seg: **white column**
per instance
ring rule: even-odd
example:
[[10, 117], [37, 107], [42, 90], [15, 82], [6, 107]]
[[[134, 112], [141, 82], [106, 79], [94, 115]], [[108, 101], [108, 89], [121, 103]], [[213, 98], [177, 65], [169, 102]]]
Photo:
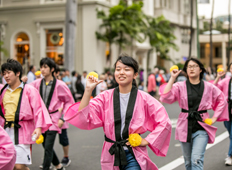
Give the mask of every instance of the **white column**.
[[147, 71], [147, 53], [146, 51], [143, 55], [142, 66], [144, 70], [143, 74], [144, 78], [144, 91], [147, 91], [146, 83], [147, 81], [147, 74], [148, 76]]
[[224, 69], [226, 69], [226, 43], [224, 40], [222, 43], [222, 64]]

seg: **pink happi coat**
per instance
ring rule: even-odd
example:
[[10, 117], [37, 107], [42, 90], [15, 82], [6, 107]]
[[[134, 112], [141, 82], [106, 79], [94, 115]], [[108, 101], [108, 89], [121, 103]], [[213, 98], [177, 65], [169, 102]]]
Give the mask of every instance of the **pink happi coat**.
[[[35, 88], [30, 85], [26, 84], [23, 91], [21, 105], [19, 116], [19, 125], [21, 125], [21, 128], [19, 128], [19, 144], [33, 144], [36, 142], [31, 140], [32, 136], [32, 134], [35, 129], [41, 127], [42, 129], [42, 133], [48, 130], [48, 129], [52, 124], [51, 120], [45, 105], [40, 96], [39, 92]], [[0, 102], [2, 109], [4, 115], [5, 113], [3, 103], [3, 98], [6, 91], [6, 89], [5, 88], [0, 98]], [[5, 121], [0, 115], [0, 125], [4, 127], [4, 121]]]
[[4, 129], [0, 126], [0, 170], [13, 170], [15, 164], [16, 158], [16, 152], [13, 143], [8, 135]]
[[[205, 110], [209, 110], [213, 109], [214, 113], [213, 117], [217, 117], [217, 121], [225, 121], [229, 119], [226, 109], [225, 109], [227, 105], [226, 99], [223, 93], [215, 86], [208, 82], [204, 81], [204, 90], [201, 101], [199, 106], [198, 111]], [[175, 103], [173, 102], [178, 101], [180, 108], [187, 110], [189, 110], [188, 105], [187, 89], [186, 85], [186, 81], [182, 82], [180, 82], [174, 83], [172, 89], [167, 93], [163, 94], [164, 89], [167, 84], [162, 85], [160, 88], [160, 96], [161, 94], [160, 101], [162, 102], [170, 104]], [[182, 111], [179, 115], [176, 128], [175, 135], [175, 139], [180, 141], [182, 142], [186, 142], [187, 140], [188, 128], [188, 113], [183, 113]], [[215, 127], [199, 121], [197, 122], [205, 129], [208, 134], [209, 138], [208, 143], [214, 143], [217, 128]], [[204, 114], [201, 114], [203, 122], [206, 118], [210, 118], [210, 115], [207, 113], [202, 113]]]
[[[227, 77], [219, 81], [216, 85], [223, 93], [224, 94], [226, 99], [228, 99], [229, 96], [228, 95], [229, 85], [231, 77]], [[229, 115], [229, 110], [228, 109], [224, 109], [226, 110], [228, 115]], [[232, 115], [232, 112], [231, 113]]]
[[[58, 80], [56, 80], [56, 83], [54, 91], [52, 96], [50, 105], [48, 109], [49, 113], [50, 113], [59, 109], [59, 108], [63, 108], [63, 113], [65, 113], [71, 105], [75, 103], [72, 95], [70, 90], [66, 84], [62, 81]], [[56, 131], [61, 134], [61, 130], [58, 126], [58, 122], [61, 117], [61, 114], [63, 114], [58, 112], [60, 111], [58, 111], [55, 113], [50, 114], [53, 125], [48, 129], [51, 131]], [[33, 86], [39, 91], [40, 90], [40, 86], [42, 79], [38, 79], [29, 84]], [[65, 125], [61, 128], [68, 128], [68, 124], [66, 123], [63, 124]]]
[[[137, 133], [142, 134], [148, 131], [152, 132], [145, 138], [149, 142], [149, 146], [154, 153], [158, 156], [166, 156], [168, 149], [170, 141], [172, 128], [168, 115], [164, 107], [158, 101], [148, 94], [142, 91], [138, 90], [137, 96], [132, 118], [129, 127], [129, 134]], [[115, 141], [114, 109], [113, 100], [114, 89], [113, 89], [102, 92], [90, 101], [89, 105], [80, 111], [78, 111], [79, 106], [81, 102], [72, 105], [66, 113], [64, 118], [71, 124], [81, 129], [90, 130], [95, 128], [102, 127], [106, 136], [112, 140]], [[135, 157], [139, 164], [142, 170], [159, 170], [156, 166], [150, 159], [146, 147], [133, 147], [133, 150]], [[103, 145], [102, 153], [101, 158], [101, 164], [102, 170], [119, 170], [119, 166], [114, 166], [114, 157], [109, 153], [109, 149], [113, 144], [105, 141]]]

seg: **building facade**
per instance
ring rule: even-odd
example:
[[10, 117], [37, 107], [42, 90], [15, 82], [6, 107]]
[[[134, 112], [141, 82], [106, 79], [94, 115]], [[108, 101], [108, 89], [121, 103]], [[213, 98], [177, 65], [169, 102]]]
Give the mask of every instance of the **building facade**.
[[[228, 43], [228, 34], [215, 34], [213, 35], [212, 36], [213, 48], [213, 52], [212, 54], [213, 58], [212, 62], [213, 66], [213, 68], [217, 68], [217, 66], [222, 64], [225, 70], [226, 68], [227, 70], [227, 64], [226, 51]], [[210, 49], [210, 41], [209, 43], [210, 38], [209, 35], [201, 35], [199, 36], [200, 46], [200, 59], [205, 66], [206, 67], [210, 66], [209, 65]], [[230, 54], [230, 63], [232, 60], [231, 55], [231, 51]], [[232, 38], [231, 36], [230, 40]]]
[[[38, 67], [40, 59], [47, 56], [54, 59], [56, 63], [63, 67], [64, 63], [65, 35], [65, 20], [66, 0], [0, 0], [0, 40], [4, 42], [4, 46], [9, 52], [9, 57], [16, 59], [24, 66], [24, 72], [28, 72], [28, 66], [32, 64]], [[96, 12], [96, 8], [106, 10], [110, 7], [117, 4], [119, 0], [78, 0], [77, 11], [77, 16], [75, 38], [76, 42], [75, 55], [75, 69], [80, 73], [84, 70], [88, 72], [94, 70], [101, 74], [108, 65], [106, 57], [107, 44], [96, 39], [95, 32], [99, 30], [99, 26], [101, 22], [97, 17]], [[172, 25], [176, 28], [174, 32], [176, 38], [175, 42], [179, 48], [179, 52], [170, 48], [169, 54], [172, 60], [176, 62], [183, 62], [188, 55], [190, 32], [189, 28], [190, 24], [190, 0], [144, 0], [144, 12], [148, 15], [156, 17], [162, 15], [171, 22]], [[160, 60], [158, 54], [151, 48], [148, 40], [143, 43], [133, 42], [133, 52], [126, 48], [125, 52], [133, 55], [139, 62], [140, 67], [145, 70], [144, 75], [146, 82], [147, 72], [147, 68], [152, 69], [156, 64], [169, 68], [172, 64], [172, 62]], [[192, 56], [197, 56], [196, 35], [196, 1], [194, 0], [194, 9], [193, 20], [194, 36], [192, 46]], [[112, 51], [112, 60], [111, 67], [113, 67], [114, 62], [118, 56], [118, 47], [113, 44]], [[1, 62], [5, 61], [6, 57], [1, 54]]]

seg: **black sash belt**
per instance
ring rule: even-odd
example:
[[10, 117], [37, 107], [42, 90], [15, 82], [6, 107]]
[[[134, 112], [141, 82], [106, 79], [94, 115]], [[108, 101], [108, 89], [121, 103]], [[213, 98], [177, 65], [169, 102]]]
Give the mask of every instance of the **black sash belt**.
[[20, 127], [22, 126], [17, 123], [13, 121], [5, 121], [4, 128], [4, 129], [9, 128], [13, 127], [12, 126], [13, 123], [14, 125], [14, 127], [19, 128], [17, 129], [22, 128]]
[[232, 77], [229, 82], [228, 96], [228, 107], [229, 111], [228, 109], [229, 115], [230, 122], [232, 119], [231, 111], [232, 107], [231, 92], [231, 83]]
[[52, 114], [58, 112], [58, 109], [52, 112], [49, 112], [49, 114]]
[[191, 138], [192, 134], [193, 124], [191, 123], [192, 121], [190, 120], [195, 120], [194, 119], [198, 121], [203, 122], [202, 119], [201, 115], [199, 115], [207, 112], [207, 110], [195, 111], [191, 111], [183, 109], [182, 108], [181, 112], [186, 113], [188, 113], [188, 115], [187, 119], [191, 121], [187, 121], [189, 122], [188, 127], [188, 129], [187, 142], [191, 142]]
[[134, 156], [134, 154], [131, 147], [126, 145], [126, 144], [128, 141], [129, 140], [114, 141], [106, 137], [106, 134], [105, 137], [105, 141], [108, 142], [113, 143], [113, 144], [109, 150], [109, 152], [111, 155], [115, 155], [114, 164], [114, 166], [120, 166], [127, 165], [127, 161], [126, 154], [124, 150], [123, 146], [126, 146], [132, 155]]

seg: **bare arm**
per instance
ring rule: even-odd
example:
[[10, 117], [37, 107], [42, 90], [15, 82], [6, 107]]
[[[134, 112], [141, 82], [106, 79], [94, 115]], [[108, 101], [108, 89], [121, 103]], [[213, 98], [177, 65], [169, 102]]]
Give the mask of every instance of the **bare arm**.
[[92, 92], [96, 86], [102, 82], [103, 82], [102, 80], [98, 81], [98, 79], [92, 76], [89, 76], [86, 82], [86, 86], [84, 94], [79, 107], [78, 111], [79, 111], [86, 107], [89, 103]]
[[164, 90], [163, 94], [166, 94], [167, 93], [171, 90], [174, 83], [177, 77], [182, 70], [179, 70], [179, 71], [176, 69], [174, 69], [171, 73], [171, 77]]
[[214, 84], [217, 84], [220, 78], [225, 75], [225, 71], [221, 72], [218, 72], [217, 76], [214, 82]]

